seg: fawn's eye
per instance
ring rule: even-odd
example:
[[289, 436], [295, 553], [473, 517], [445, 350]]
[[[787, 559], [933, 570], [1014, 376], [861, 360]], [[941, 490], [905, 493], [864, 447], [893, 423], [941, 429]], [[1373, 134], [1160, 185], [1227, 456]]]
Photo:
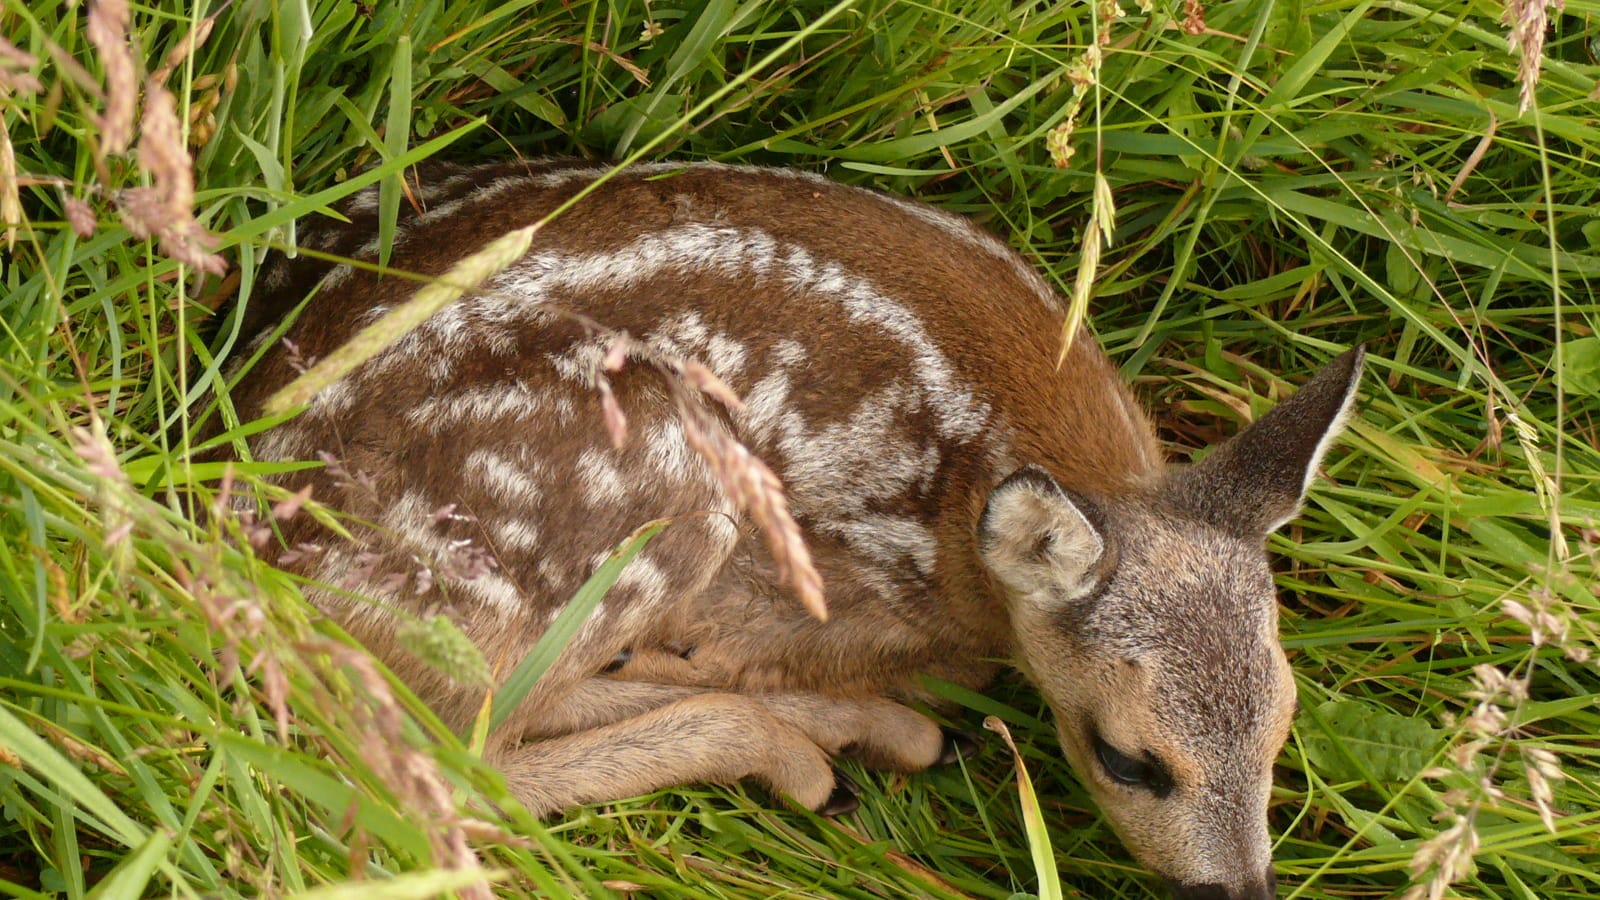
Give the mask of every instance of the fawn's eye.
[[1098, 761], [1107, 774], [1115, 781], [1132, 786], [1140, 787], [1150, 791], [1158, 797], [1163, 797], [1170, 793], [1173, 787], [1172, 778], [1166, 768], [1148, 752], [1144, 753], [1142, 759], [1125, 754], [1113, 747], [1097, 733], [1092, 738]]

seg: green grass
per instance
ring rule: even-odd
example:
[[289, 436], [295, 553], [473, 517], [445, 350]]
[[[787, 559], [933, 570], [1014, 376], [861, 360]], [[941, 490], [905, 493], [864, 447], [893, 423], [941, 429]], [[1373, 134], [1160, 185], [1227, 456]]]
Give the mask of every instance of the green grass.
[[[134, 8], [133, 47], [143, 75], [164, 61], [194, 155], [195, 209], [246, 298], [262, 252], [292, 241], [291, 221], [354, 190], [353, 172], [389, 179], [384, 209], [398, 209], [397, 171], [420, 158], [485, 159], [524, 154], [701, 158], [803, 166], [961, 211], [986, 223], [1072, 294], [1093, 220], [1115, 223], [1100, 256], [1088, 323], [1150, 404], [1177, 459], [1234, 430], [1343, 346], [1365, 340], [1372, 354], [1360, 417], [1298, 522], [1273, 541], [1303, 711], [1283, 757], [1271, 816], [1285, 898], [1398, 897], [1413, 860], [1460, 815], [1478, 837], [1475, 865], [1446, 896], [1518, 899], [1600, 897], [1600, 672], [1581, 657], [1597, 648], [1600, 370], [1600, 123], [1593, 0], [1569, 0], [1549, 36], [1535, 108], [1518, 113], [1518, 67], [1495, 4], [1457, 0], [1210, 3], [1197, 35], [1174, 0], [1112, 20], [1105, 7], [1068, 3], [653, 3], [238, 1]], [[89, 43], [82, 7], [0, 0], [0, 34], [39, 61], [0, 65], [0, 115], [14, 150], [21, 215], [0, 279], [0, 891], [11, 897], [331, 895], [360, 876], [349, 897], [427, 897], [456, 886], [470, 845], [505, 896], [602, 895], [631, 888], [660, 897], [1003, 897], [1040, 892], [1010, 756], [994, 735], [967, 765], [909, 778], [861, 774], [863, 810], [838, 822], [777, 808], [757, 790], [692, 788], [601, 807], [546, 825], [492, 807], [507, 796], [496, 775], [308, 609], [291, 579], [251, 558], [246, 522], [206, 515], [221, 473], [192, 459], [194, 435], [234, 346], [234, 320], [207, 310], [223, 286], [130, 234], [116, 210], [148, 176], [137, 155], [100, 154], [104, 59]], [[1013, 677], [982, 698], [949, 691], [960, 724], [997, 714], [1015, 734], [1047, 822], [1065, 896], [1132, 899], [1155, 895], [1060, 760], [1041, 700]], [[470, 831], [395, 771], [452, 783]], [[65, 197], [86, 199], [100, 220], [87, 237], [65, 225]], [[1098, 28], [1109, 38], [1093, 87], [1073, 93]], [[1050, 133], [1072, 119], [1070, 166], [1051, 166]], [[1500, 691], [1479, 710], [1487, 665], [1511, 677], [1518, 697]], [[1507, 612], [1507, 600], [1552, 617], [1532, 628]], [[216, 28], [197, 48], [185, 36], [211, 11]], [[1550, 828], [1531, 799], [1549, 790]], [[1564, 778], [1539, 774], [1544, 750]]]

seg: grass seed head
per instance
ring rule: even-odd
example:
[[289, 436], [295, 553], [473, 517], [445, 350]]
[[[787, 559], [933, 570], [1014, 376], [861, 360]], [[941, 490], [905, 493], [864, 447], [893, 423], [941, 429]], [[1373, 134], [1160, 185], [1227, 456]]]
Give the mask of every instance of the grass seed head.
[[1507, 36], [1509, 48], [1518, 57], [1518, 80], [1520, 87], [1518, 113], [1523, 113], [1533, 105], [1536, 90], [1541, 74], [1544, 41], [1549, 28], [1548, 10], [1552, 8], [1559, 11], [1565, 8], [1562, 0], [1506, 0], [1501, 22], [1510, 29]]
[[127, 0], [95, 0], [89, 7], [86, 35], [97, 51], [105, 72], [106, 112], [94, 120], [102, 136], [99, 147], [102, 161], [106, 155], [119, 155], [126, 152], [132, 141], [138, 86], [135, 59], [129, 41], [131, 14]]

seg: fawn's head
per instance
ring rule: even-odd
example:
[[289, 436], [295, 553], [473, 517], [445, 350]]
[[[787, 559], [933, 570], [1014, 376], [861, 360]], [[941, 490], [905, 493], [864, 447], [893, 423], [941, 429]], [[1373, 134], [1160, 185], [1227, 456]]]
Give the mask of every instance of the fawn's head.
[[1264, 548], [1265, 536], [1297, 514], [1309, 481], [1351, 406], [1363, 362], [1359, 347], [1330, 364], [1300, 391], [1194, 466], [1174, 469], [1142, 496], [1105, 504], [1074, 494], [1037, 466], [1024, 467], [992, 490], [979, 531], [980, 553], [1007, 595], [1021, 663], [1054, 710], [1063, 751], [1135, 857], [1169, 881], [1179, 899], [1252, 900], [1275, 897], [1266, 814], [1273, 762], [1286, 739], [1296, 705], [1290, 667], [1278, 642], [1276, 598]]

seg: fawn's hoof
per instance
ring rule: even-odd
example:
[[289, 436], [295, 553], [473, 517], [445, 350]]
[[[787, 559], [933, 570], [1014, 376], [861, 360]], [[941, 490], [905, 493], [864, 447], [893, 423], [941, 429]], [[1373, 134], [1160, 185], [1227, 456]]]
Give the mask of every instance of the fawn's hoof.
[[979, 749], [979, 744], [976, 738], [970, 733], [947, 728], [943, 728], [944, 742], [943, 749], [937, 761], [937, 765], [953, 765], [963, 758], [970, 759], [976, 755]]
[[817, 811], [818, 814], [827, 817], [834, 817], [847, 814], [859, 808], [860, 802], [857, 793], [859, 789], [855, 782], [838, 769], [834, 769], [835, 787], [829, 797]]

